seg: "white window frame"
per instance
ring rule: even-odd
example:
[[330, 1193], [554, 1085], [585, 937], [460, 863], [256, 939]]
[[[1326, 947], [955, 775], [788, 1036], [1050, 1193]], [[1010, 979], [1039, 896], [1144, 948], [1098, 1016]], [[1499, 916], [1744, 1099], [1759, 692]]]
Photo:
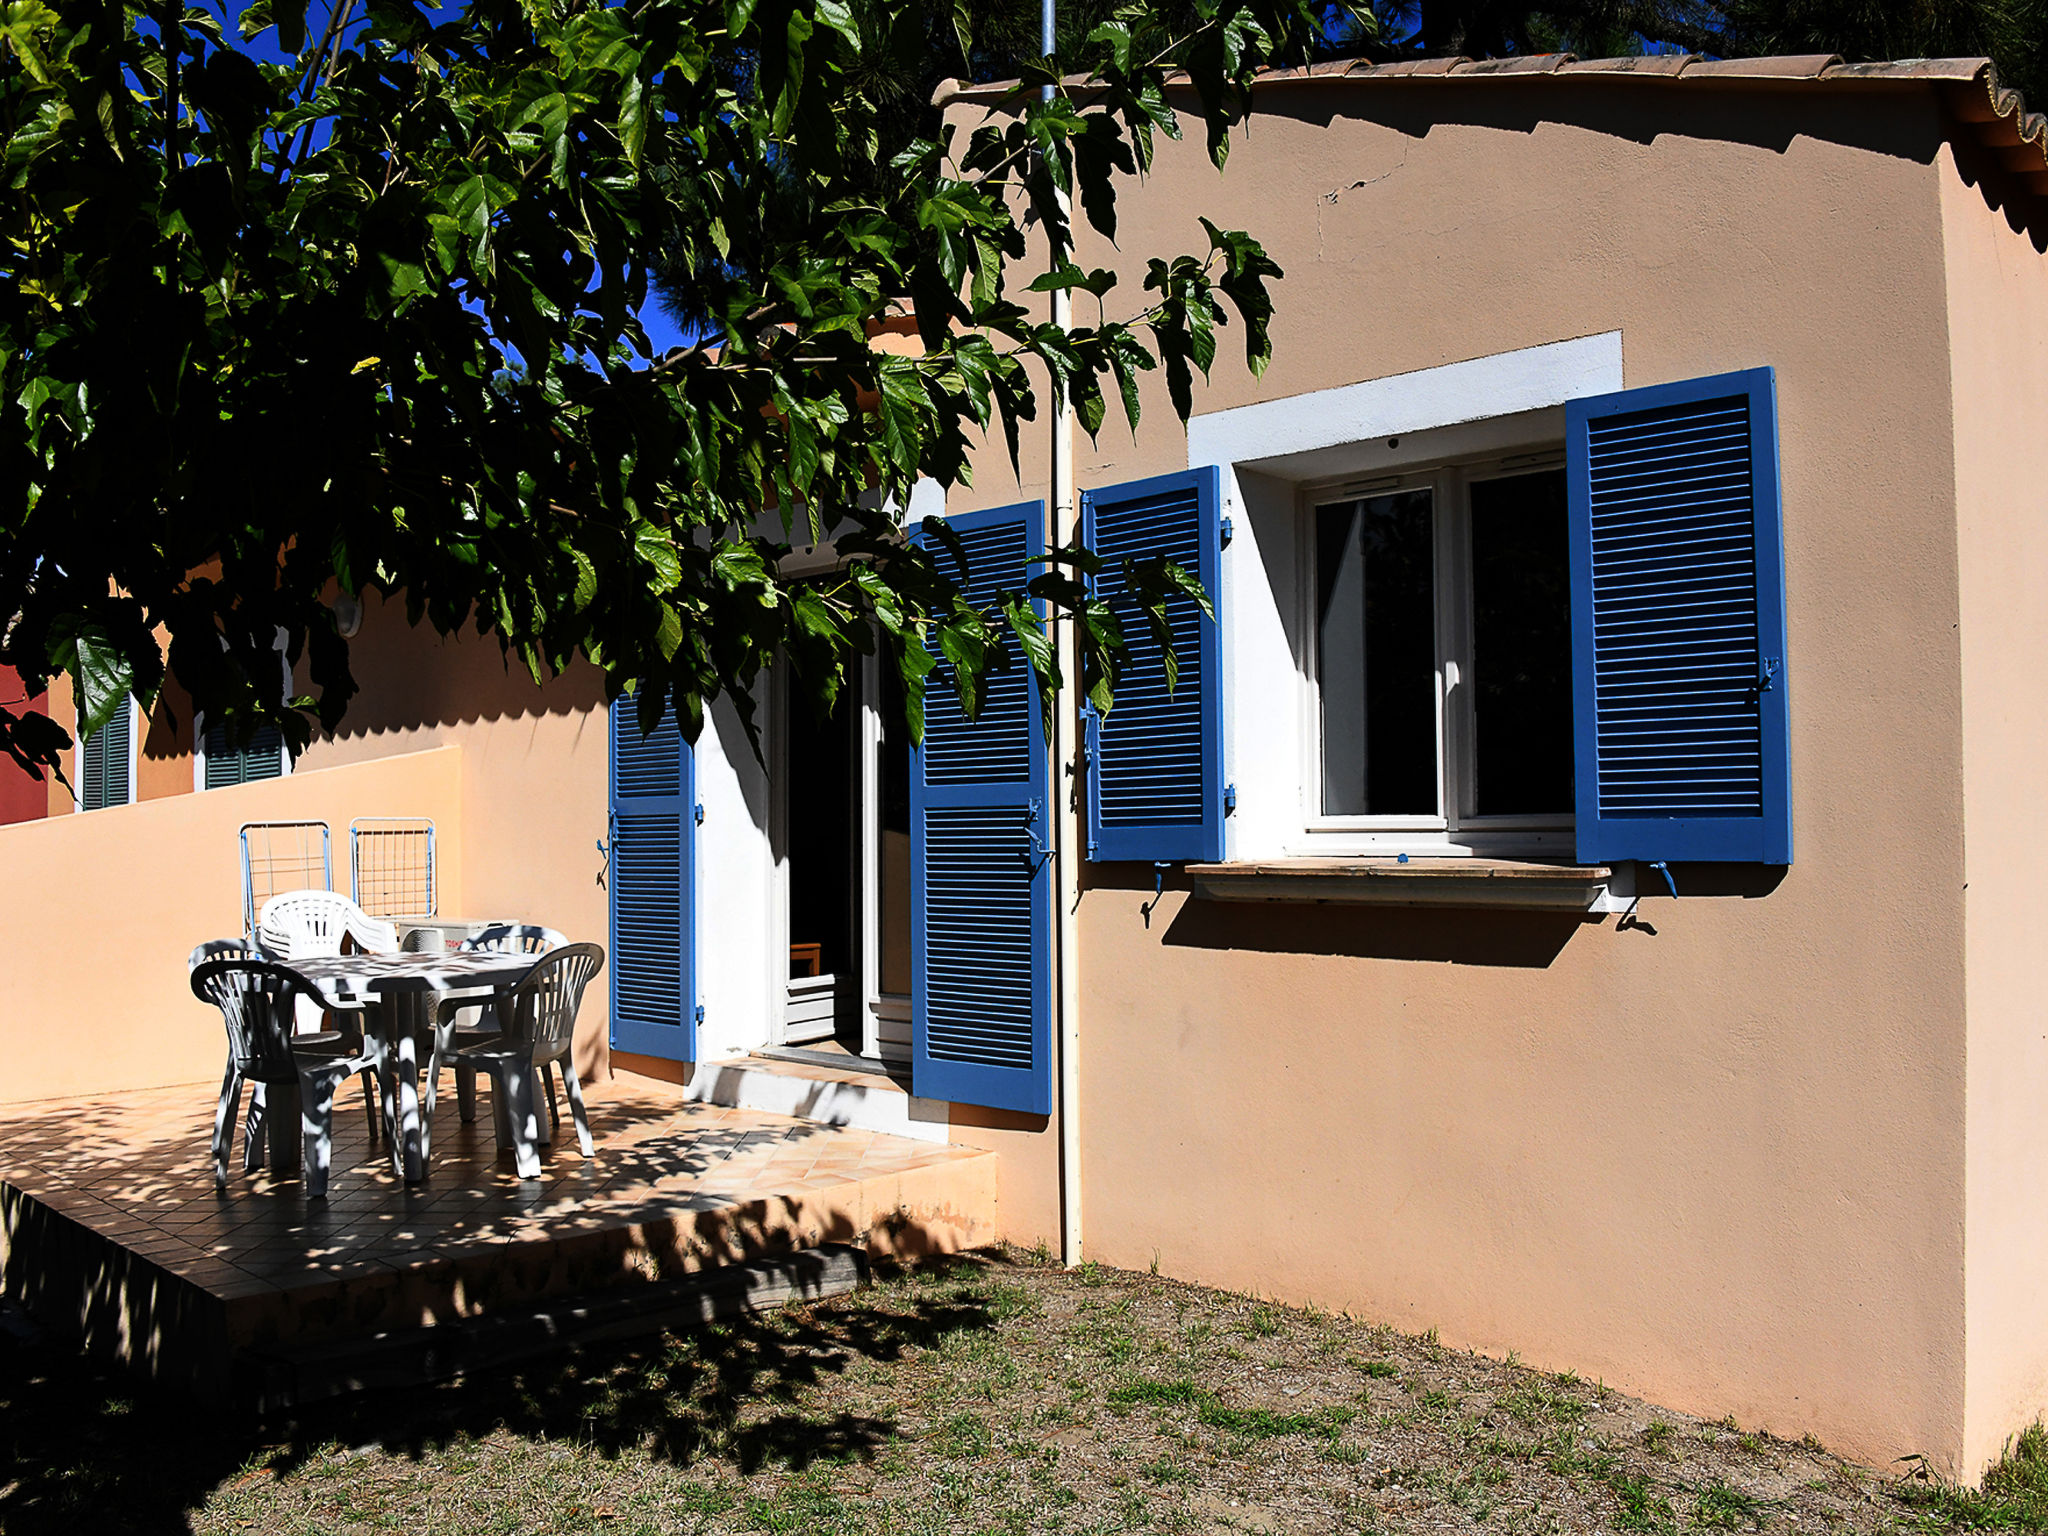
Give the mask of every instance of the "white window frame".
[[[139, 804], [139, 761], [143, 735], [148, 722], [133, 697], [129, 695], [123, 700], [129, 712], [128, 795], [121, 805]], [[83, 803], [85, 733], [74, 729], [72, 787], [73, 808], [76, 813], [87, 810]], [[112, 809], [116, 806], [104, 806], [93, 809]]]
[[1569, 830], [1488, 828], [1482, 832], [1321, 826], [1321, 762], [1305, 724], [1316, 706], [1304, 636], [1314, 605], [1303, 597], [1301, 487], [1356, 483], [1477, 457], [1505, 458], [1554, 449], [1563, 439], [1565, 402], [1624, 388], [1621, 332], [1605, 331], [1194, 416], [1187, 425], [1189, 467], [1218, 466], [1233, 532], [1222, 561], [1225, 770], [1237, 790], [1235, 810], [1225, 821], [1227, 861], [1351, 856], [1573, 857]]
[[[1480, 816], [1474, 810], [1477, 728], [1471, 685], [1475, 653], [1470, 488], [1474, 483], [1563, 469], [1562, 444], [1501, 454], [1471, 455], [1397, 470], [1369, 479], [1341, 478], [1302, 482], [1297, 491], [1297, 575], [1303, 666], [1300, 672], [1304, 833], [1316, 842], [1341, 841], [1346, 850], [1544, 855], [1571, 851], [1574, 818], [1570, 811], [1546, 815]], [[1316, 520], [1319, 507], [1420, 488], [1431, 492], [1435, 674], [1435, 770], [1438, 815], [1345, 815], [1323, 809], [1322, 701], [1317, 621]]]

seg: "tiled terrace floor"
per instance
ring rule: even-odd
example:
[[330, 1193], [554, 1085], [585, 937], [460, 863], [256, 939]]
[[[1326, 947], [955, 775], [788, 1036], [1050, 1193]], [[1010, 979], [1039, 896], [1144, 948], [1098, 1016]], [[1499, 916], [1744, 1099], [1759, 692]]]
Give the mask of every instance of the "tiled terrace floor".
[[970, 1247], [994, 1236], [994, 1158], [987, 1153], [689, 1102], [678, 1088], [622, 1077], [587, 1090], [596, 1157], [582, 1159], [566, 1117], [538, 1180], [522, 1182], [494, 1145], [485, 1090], [475, 1124], [461, 1125], [449, 1090], [436, 1116], [428, 1181], [408, 1189], [369, 1143], [358, 1089], [339, 1100], [329, 1199], [309, 1202], [296, 1178], [242, 1173], [239, 1129], [229, 1190], [214, 1192], [208, 1147], [213, 1096], [203, 1085], [0, 1107], [0, 1271], [7, 1292], [54, 1326], [82, 1329], [90, 1341], [157, 1374], [204, 1375], [213, 1355], [356, 1331], [417, 1325], [827, 1241], [864, 1242], [876, 1253], [917, 1253]]

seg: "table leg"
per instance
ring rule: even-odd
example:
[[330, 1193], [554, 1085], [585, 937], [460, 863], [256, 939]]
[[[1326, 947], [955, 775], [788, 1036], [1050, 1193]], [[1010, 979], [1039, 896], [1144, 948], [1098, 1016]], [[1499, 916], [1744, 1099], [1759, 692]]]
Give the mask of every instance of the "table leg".
[[302, 1163], [301, 1113], [301, 1095], [298, 1082], [267, 1084], [264, 1113], [268, 1142], [268, 1160], [273, 1177], [288, 1177], [298, 1174]]
[[418, 1183], [424, 1178], [423, 1136], [420, 1112], [416, 1037], [408, 1009], [401, 1005], [393, 1010], [399, 1014], [395, 1033], [398, 1058], [399, 1140], [402, 1145], [402, 1175], [407, 1183]]

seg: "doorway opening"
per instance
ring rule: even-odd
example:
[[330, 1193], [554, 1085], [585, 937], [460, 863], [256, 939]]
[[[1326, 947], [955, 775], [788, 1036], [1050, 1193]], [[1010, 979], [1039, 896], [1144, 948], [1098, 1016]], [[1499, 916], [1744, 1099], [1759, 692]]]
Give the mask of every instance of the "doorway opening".
[[828, 715], [822, 713], [779, 672], [773, 771], [788, 964], [771, 1011], [774, 1053], [850, 1067], [908, 1064], [911, 1046], [911, 985], [910, 745], [902, 687], [892, 663], [871, 655]]

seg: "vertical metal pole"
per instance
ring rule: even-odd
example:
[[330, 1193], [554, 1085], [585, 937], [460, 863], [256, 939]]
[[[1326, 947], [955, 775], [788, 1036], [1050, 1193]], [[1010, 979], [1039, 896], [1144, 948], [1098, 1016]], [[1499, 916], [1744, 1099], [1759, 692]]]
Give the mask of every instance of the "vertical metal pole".
[[[1070, 685], [1055, 714], [1055, 770], [1065, 782], [1059, 798], [1056, 859], [1059, 1113], [1062, 1260], [1070, 1268], [1082, 1261], [1082, 1194], [1080, 1160], [1078, 1043], [1080, 1003], [1078, 944], [1079, 861], [1081, 845], [1082, 766], [1077, 752], [1078, 722], [1075, 689], [1079, 676], [1079, 651], [1075, 625], [1069, 620], [1060, 622], [1061, 671]], [[1072, 410], [1064, 390], [1053, 398], [1049, 498], [1055, 542], [1066, 545], [1078, 539], [1077, 500], [1074, 491]], [[1041, 53], [1050, 60], [1056, 49], [1055, 0], [1041, 0]], [[1071, 329], [1071, 295], [1062, 289], [1051, 294], [1051, 321], [1062, 330]], [[1042, 99], [1050, 103], [1055, 91], [1050, 84], [1042, 88]], [[1069, 199], [1060, 197], [1061, 212], [1070, 215]]]

